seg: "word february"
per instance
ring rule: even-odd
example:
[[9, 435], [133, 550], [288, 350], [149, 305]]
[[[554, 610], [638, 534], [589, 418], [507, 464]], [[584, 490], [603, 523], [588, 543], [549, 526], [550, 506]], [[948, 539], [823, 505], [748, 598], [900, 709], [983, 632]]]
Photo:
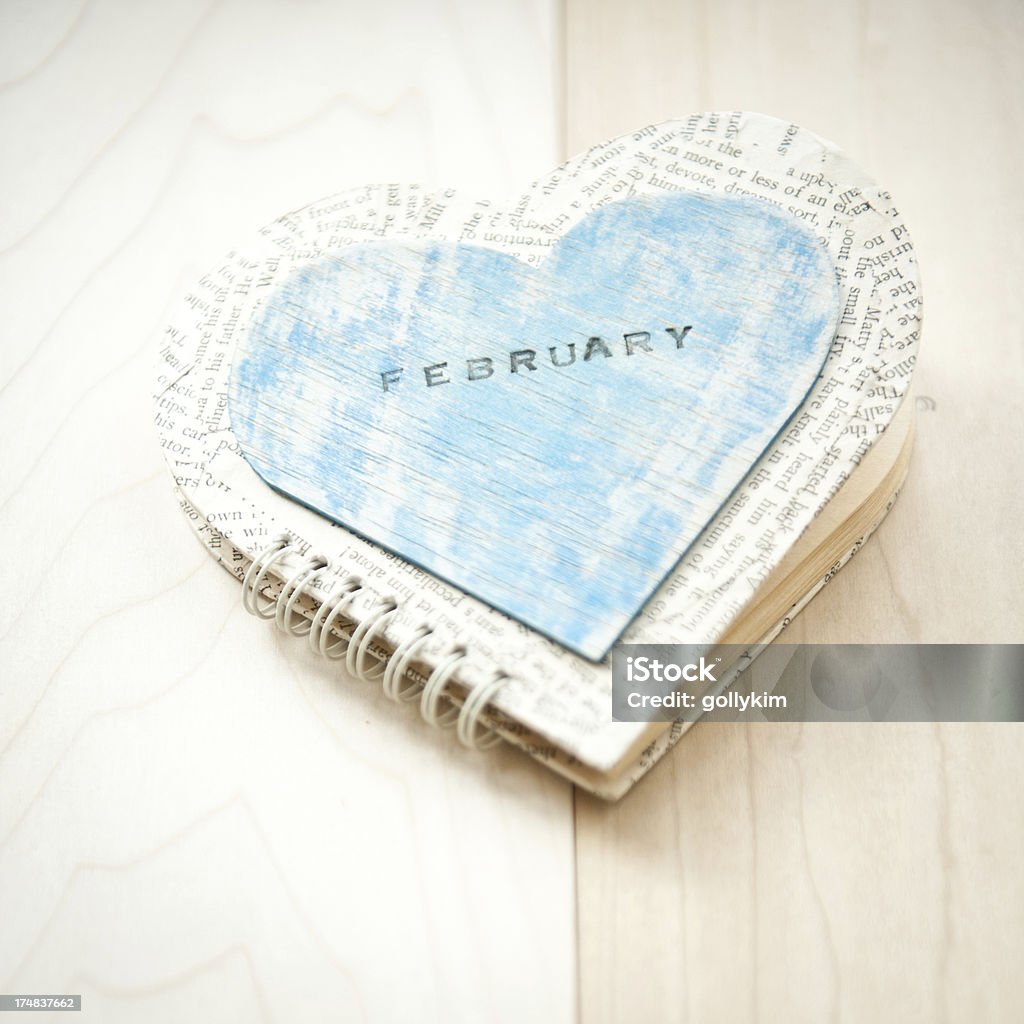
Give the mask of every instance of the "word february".
[[[538, 350], [528, 348], [509, 351], [509, 372], [513, 374], [538, 370]], [[496, 372], [496, 361], [492, 356], [466, 359], [466, 379], [472, 381], [492, 378]], [[653, 352], [651, 331], [639, 331], [622, 335], [626, 356], [632, 356], [638, 352]], [[575, 342], [564, 346], [551, 346], [548, 350], [548, 357], [552, 366], [563, 369], [577, 362], [577, 347]], [[449, 369], [450, 364], [446, 361], [423, 367], [425, 387], [434, 387], [453, 382]], [[588, 362], [599, 355], [604, 358], [611, 358], [613, 353], [607, 342], [598, 335], [588, 338], [581, 361]], [[404, 366], [379, 372], [383, 393], [395, 390], [405, 371]], [[664, 330], [672, 339], [676, 350], [685, 348], [685, 339], [692, 329], [692, 324], [679, 328], [670, 325]]]

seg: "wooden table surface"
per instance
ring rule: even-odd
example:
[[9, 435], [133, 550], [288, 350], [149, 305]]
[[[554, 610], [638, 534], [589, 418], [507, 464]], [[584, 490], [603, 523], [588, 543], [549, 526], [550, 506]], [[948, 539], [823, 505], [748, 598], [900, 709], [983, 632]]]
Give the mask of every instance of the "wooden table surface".
[[394, 1020], [1013, 1021], [1024, 1015], [1024, 803], [1016, 792], [1024, 764], [1024, 733], [1018, 725], [699, 725], [623, 803], [607, 807], [508, 749], [474, 755], [240, 610], [238, 586], [203, 552], [179, 515], [149, 420], [155, 338], [169, 304], [207, 265], [278, 213], [363, 181], [414, 180], [502, 197], [592, 142], [655, 121], [701, 109], [755, 109], [792, 119], [836, 140], [893, 191], [910, 225], [922, 265], [927, 317], [918, 372], [918, 446], [903, 496], [877, 535], [795, 623], [789, 637], [819, 641], [1022, 641], [1022, 495], [1024, 7], [1012, 0], [854, 5], [749, 0], [528, 3], [146, 3], [58, 0], [0, 7], [0, 296], [5, 331], [0, 349], [0, 583], [0, 992], [83, 993], [83, 1019], [110, 1021]]

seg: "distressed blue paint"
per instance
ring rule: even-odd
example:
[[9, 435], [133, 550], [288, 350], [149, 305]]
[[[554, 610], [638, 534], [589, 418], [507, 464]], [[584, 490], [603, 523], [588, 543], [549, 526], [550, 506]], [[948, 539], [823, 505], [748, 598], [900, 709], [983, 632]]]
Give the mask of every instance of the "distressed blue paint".
[[[264, 305], [235, 356], [229, 395], [232, 427], [248, 461], [270, 485], [588, 657], [601, 658], [804, 399], [829, 349], [839, 309], [833, 269], [825, 249], [796, 221], [761, 202], [681, 194], [610, 204], [589, 215], [562, 238], [538, 270], [492, 249], [438, 242], [358, 245], [291, 274]], [[510, 374], [510, 349], [537, 349], [537, 370]], [[626, 356], [623, 334], [649, 330], [653, 352]], [[494, 377], [470, 382], [464, 360], [486, 356], [494, 360]], [[451, 383], [427, 388], [422, 367], [446, 361]], [[552, 344], [565, 360], [569, 342], [576, 343], [576, 363], [555, 369], [546, 354]], [[614, 355], [582, 360], [590, 336], [602, 337]], [[384, 394], [380, 373], [404, 366], [401, 382]], [[665, 328], [694, 326], [679, 350]]]

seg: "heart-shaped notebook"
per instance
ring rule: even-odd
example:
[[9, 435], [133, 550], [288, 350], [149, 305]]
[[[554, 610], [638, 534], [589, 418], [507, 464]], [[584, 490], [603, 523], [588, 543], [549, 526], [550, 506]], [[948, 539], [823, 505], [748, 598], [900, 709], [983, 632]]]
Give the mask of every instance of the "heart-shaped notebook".
[[300, 267], [275, 286], [256, 314], [235, 354], [228, 391], [231, 427], [249, 464], [270, 486], [590, 659], [601, 658], [789, 421], [819, 374], [835, 334], [840, 305], [833, 264], [824, 246], [792, 216], [761, 200], [680, 193], [612, 202], [582, 217], [534, 268], [497, 249], [447, 242], [365, 242]]
[[917, 357], [922, 301], [913, 244], [893, 198], [837, 146], [790, 122], [745, 112], [708, 112], [634, 131], [574, 156], [506, 203], [413, 185], [365, 185], [299, 207], [267, 225], [190, 285], [161, 334], [155, 392], [157, 430], [181, 508], [218, 563], [240, 580], [245, 604], [401, 698], [412, 698], [435, 725], [458, 718], [459, 738], [472, 743], [481, 720], [576, 782], [605, 796], [619, 797], [684, 730], [612, 721], [611, 643], [745, 643], [760, 651], [853, 554], [886, 514], [906, 472], [910, 441], [908, 391]]

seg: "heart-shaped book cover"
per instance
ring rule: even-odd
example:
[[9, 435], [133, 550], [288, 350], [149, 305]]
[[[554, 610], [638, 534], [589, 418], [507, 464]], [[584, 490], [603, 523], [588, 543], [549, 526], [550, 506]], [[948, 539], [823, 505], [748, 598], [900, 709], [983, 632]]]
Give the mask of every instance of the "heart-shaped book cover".
[[331, 197], [276, 220], [194, 285], [161, 338], [156, 400], [158, 432], [185, 512], [209, 548], [245, 585], [247, 603], [366, 677], [382, 677], [388, 694], [419, 703], [429, 721], [454, 724], [471, 745], [497, 732], [603, 796], [619, 796], [685, 729], [611, 720], [610, 650], [616, 642], [714, 645], [729, 639], [759, 650], [859, 545], [886, 513], [906, 469], [909, 424], [900, 404], [909, 386], [920, 332], [921, 296], [912, 247], [892, 200], [833, 145], [794, 125], [761, 115], [708, 113], [641, 129], [575, 157], [509, 203], [403, 186], [370, 186]]

